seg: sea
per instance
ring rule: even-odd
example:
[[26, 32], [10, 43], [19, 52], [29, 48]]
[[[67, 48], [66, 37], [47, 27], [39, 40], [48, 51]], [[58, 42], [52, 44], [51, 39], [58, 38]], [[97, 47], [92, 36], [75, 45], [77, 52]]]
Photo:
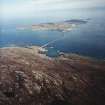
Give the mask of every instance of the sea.
[[[69, 53], [73, 53], [89, 57], [92, 57], [98, 59], [104, 59], [105, 61], [105, 8], [92, 8], [90, 9], [72, 9], [57, 11], [53, 11], [49, 13], [45, 16], [37, 17], [33, 16], [32, 18], [27, 18], [8, 20], [10, 21], [1, 19], [0, 22], [0, 45], [1, 49], [3, 47], [19, 46], [23, 47], [32, 46], [42, 46], [48, 43], [50, 44], [47, 46], [46, 47], [48, 56], [55, 57], [59, 55], [59, 52]], [[42, 23], [66, 21], [66, 20], [70, 20], [73, 19], [81, 19], [86, 20], [86, 18], [88, 22], [85, 24], [81, 24], [79, 25], [71, 31], [67, 32], [47, 30], [46, 31], [42, 30], [38, 31], [33, 31], [28, 29], [26, 30], [17, 30], [16, 27], [23, 25], [30, 25]]]

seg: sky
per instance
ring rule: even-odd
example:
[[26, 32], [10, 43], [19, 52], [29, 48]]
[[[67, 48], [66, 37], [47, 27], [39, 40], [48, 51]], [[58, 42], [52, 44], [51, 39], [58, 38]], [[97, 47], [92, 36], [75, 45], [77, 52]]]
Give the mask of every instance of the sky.
[[43, 16], [45, 12], [48, 13], [46, 12], [55, 11], [59, 11], [68, 9], [72, 9], [75, 8], [73, 9], [84, 8], [92, 8], [101, 7], [105, 6], [105, 0], [0, 0], [1, 15], [2, 14], [1, 16], [4, 18], [12, 19], [13, 18], [21, 18], [28, 17], [26, 18], [31, 17], [36, 15], [43, 14]]

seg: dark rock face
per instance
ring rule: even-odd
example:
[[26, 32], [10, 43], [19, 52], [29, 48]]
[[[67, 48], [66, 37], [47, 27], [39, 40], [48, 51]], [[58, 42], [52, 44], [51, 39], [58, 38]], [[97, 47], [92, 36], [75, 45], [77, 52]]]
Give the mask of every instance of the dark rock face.
[[73, 24], [85, 24], [89, 21], [85, 20], [79, 19], [72, 19], [74, 20], [69, 20], [65, 21], [65, 22]]
[[14, 49], [17, 51], [12, 51], [14, 50], [8, 51], [5, 49], [3, 49], [0, 58], [0, 105], [104, 105], [105, 103], [105, 62], [101, 61], [96, 61], [78, 56], [69, 56], [71, 55], [60, 57], [55, 59], [51, 59], [43, 58], [37, 55], [33, 55], [32, 53], [28, 52], [25, 51], [25, 53], [18, 49]]

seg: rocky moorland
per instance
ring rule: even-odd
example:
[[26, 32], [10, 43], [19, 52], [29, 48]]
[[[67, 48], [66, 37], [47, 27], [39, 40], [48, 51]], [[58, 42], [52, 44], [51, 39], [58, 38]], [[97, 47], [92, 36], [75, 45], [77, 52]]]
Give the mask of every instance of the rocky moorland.
[[85, 57], [73, 54], [66, 54], [62, 55], [59, 57], [55, 58], [51, 58], [47, 57], [44, 55], [39, 53], [39, 47], [22, 48], [20, 47], [12, 47], [8, 48], [1, 48], [0, 51], [0, 105], [105, 105], [105, 61], [100, 61]]

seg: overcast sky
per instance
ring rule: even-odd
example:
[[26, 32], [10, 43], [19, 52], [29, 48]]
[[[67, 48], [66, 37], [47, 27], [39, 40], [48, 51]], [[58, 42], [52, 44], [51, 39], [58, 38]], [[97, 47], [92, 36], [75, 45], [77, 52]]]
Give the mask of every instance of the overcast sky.
[[34, 13], [43, 14], [44, 11], [57, 10], [63, 10], [75, 8], [92, 8], [99, 7], [103, 6], [101, 7], [105, 6], [105, 0], [0, 0], [0, 6], [2, 9], [1, 8], [2, 12], [2, 15], [5, 17], [9, 16], [8, 17], [8, 18], [20, 16], [18, 15], [21, 14], [21, 17], [25, 17], [30, 16]]

